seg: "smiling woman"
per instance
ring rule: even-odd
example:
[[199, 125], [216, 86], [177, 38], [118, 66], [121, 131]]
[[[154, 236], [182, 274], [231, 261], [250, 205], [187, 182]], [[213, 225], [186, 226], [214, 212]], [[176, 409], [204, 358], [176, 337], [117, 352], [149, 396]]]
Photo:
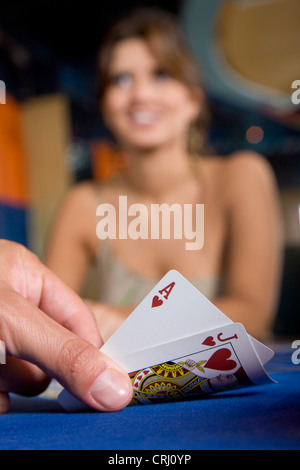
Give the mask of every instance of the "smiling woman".
[[[280, 261], [280, 234], [276, 188], [271, 170], [262, 156], [249, 152], [238, 152], [225, 158], [205, 154], [202, 143], [206, 113], [205, 98], [200, 82], [198, 69], [179, 26], [173, 16], [160, 10], [138, 9], [116, 24], [103, 42], [99, 57], [99, 107], [105, 122], [115, 139], [120, 151], [126, 156], [126, 165], [116, 177], [100, 185], [93, 182], [79, 184], [70, 191], [57, 219], [50, 241], [47, 259], [48, 265], [76, 291], [81, 292], [87, 268], [92, 262], [96, 265], [100, 276], [99, 301], [92, 305], [101, 333], [106, 340], [166, 272], [174, 268], [188, 279], [207, 297], [234, 321], [242, 322], [250, 334], [262, 337], [270, 326], [276, 303]], [[182, 215], [187, 207], [205, 207], [204, 244], [199, 250], [187, 250], [184, 237], [136, 237], [138, 223], [151, 227], [151, 209], [157, 206], [169, 208], [163, 217], [170, 217], [171, 208], [180, 208]], [[96, 208], [113, 208], [115, 220], [123, 220], [126, 215], [119, 202], [121, 197], [126, 197], [126, 208], [142, 208], [146, 218], [136, 217], [134, 236], [109, 238], [98, 232]], [[197, 211], [193, 211], [189, 221], [190, 233], [202, 238], [197, 218]], [[174, 221], [174, 234], [180, 233], [179, 228]], [[99, 226], [104, 232], [106, 222]]]

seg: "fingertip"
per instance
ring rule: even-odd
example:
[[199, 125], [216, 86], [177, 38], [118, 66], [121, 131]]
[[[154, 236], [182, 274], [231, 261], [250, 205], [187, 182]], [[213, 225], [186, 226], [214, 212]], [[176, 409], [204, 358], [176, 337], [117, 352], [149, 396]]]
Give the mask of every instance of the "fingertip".
[[131, 400], [133, 392], [132, 386], [129, 377], [120, 373], [109, 367], [108, 367], [97, 376], [90, 389], [90, 394], [96, 405], [98, 407], [103, 411], [118, 411], [124, 408]]

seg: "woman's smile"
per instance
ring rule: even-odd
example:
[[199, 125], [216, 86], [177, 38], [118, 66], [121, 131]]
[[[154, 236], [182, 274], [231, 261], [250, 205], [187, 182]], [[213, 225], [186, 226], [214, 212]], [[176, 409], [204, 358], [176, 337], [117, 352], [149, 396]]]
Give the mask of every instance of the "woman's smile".
[[129, 112], [129, 117], [132, 124], [137, 126], [140, 127], [146, 128], [151, 127], [158, 122], [159, 116], [157, 112], [149, 111], [145, 110], [142, 110], [138, 111], [133, 111]]

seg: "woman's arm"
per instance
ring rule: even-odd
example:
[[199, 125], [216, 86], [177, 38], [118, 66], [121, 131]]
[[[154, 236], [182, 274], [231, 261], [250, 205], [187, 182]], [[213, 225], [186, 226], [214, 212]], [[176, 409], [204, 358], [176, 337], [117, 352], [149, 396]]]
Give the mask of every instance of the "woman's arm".
[[215, 300], [214, 304], [233, 320], [243, 323], [249, 333], [258, 338], [263, 338], [271, 327], [276, 309], [280, 285], [282, 233], [277, 189], [273, 174], [268, 164], [261, 156], [248, 152], [241, 152], [233, 156], [226, 162], [225, 179], [226, 186], [225, 195], [228, 211], [229, 233], [225, 256], [225, 269], [226, 295]]
[[94, 260], [97, 245], [96, 228], [95, 197], [94, 189], [92, 183], [81, 183], [71, 188], [65, 198], [54, 223], [49, 237], [45, 259], [46, 265], [70, 287], [76, 292], [80, 294], [82, 290], [89, 266]]

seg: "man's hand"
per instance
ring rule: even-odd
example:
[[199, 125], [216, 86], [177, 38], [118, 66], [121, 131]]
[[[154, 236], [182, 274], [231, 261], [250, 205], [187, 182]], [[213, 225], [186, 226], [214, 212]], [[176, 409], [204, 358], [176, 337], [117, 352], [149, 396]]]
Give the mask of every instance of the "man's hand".
[[128, 375], [115, 363], [99, 351], [102, 341], [92, 314], [83, 301], [38, 260], [36, 256], [19, 244], [0, 239], [0, 338], [5, 344], [7, 356], [6, 364], [0, 365], [0, 414], [9, 410], [8, 392], [13, 392], [26, 395], [41, 393], [47, 386], [51, 377], [55, 378], [76, 397], [94, 409], [104, 411], [116, 411], [126, 406], [132, 398], [132, 387]]

